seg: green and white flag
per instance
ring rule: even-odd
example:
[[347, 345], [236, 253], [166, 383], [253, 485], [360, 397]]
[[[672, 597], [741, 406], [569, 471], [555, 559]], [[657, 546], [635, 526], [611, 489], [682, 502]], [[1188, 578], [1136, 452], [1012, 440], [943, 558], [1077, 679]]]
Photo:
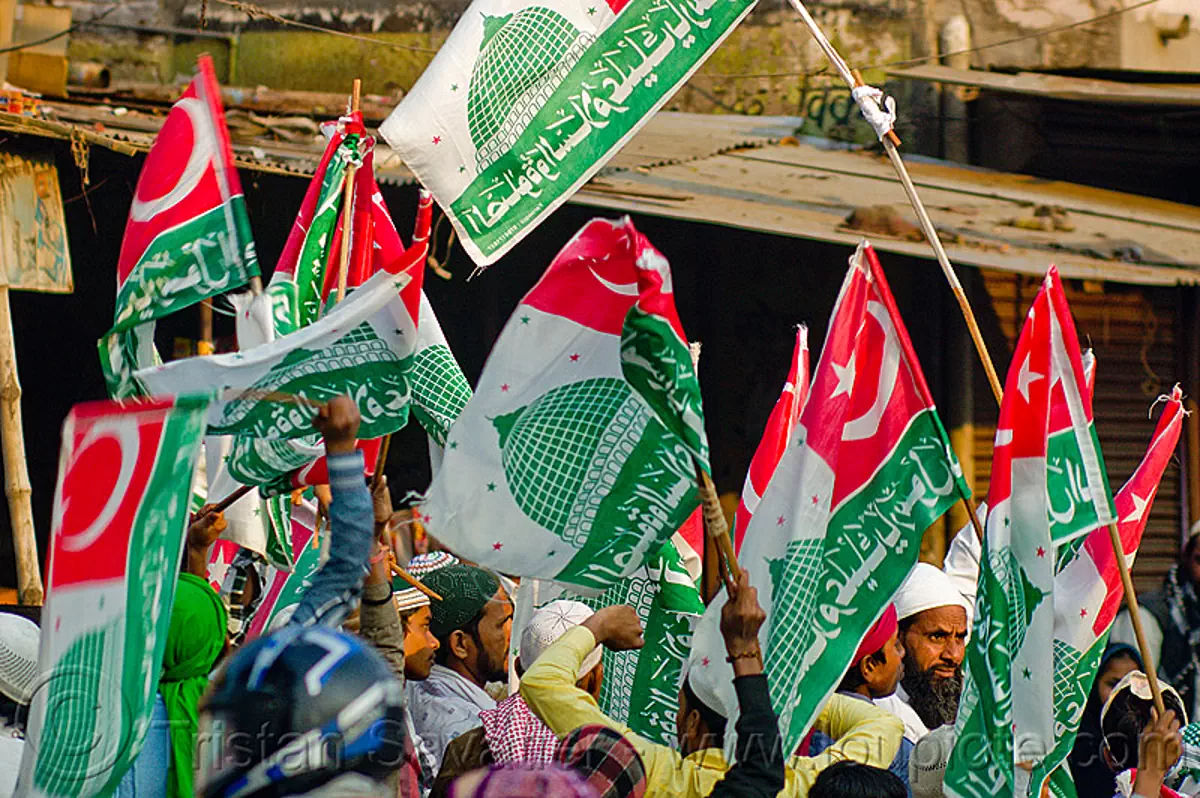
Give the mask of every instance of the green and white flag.
[[140, 392], [132, 377], [133, 370], [154, 365], [153, 337], [155, 320], [209, 297], [241, 286], [260, 273], [239, 180], [236, 172], [211, 58], [204, 54], [198, 61], [199, 73], [172, 108], [150, 150], [136, 186], [117, 266], [118, 284], [114, 325], [99, 343], [100, 358], [111, 395], [120, 399]]
[[[408, 275], [379, 272], [317, 323], [245, 353], [190, 358], [135, 373], [151, 392], [169, 394], [193, 391], [202, 387], [219, 390], [218, 399], [209, 409], [208, 433], [246, 435], [272, 441], [301, 437], [311, 433], [312, 411], [295, 403], [277, 399], [280, 394], [322, 404], [339, 395], [354, 397], [362, 417], [360, 438], [375, 438], [402, 428], [407, 420], [412, 390], [410, 372], [417, 336], [416, 324], [398, 293], [409, 281]], [[409, 251], [421, 256], [419, 247]]]
[[1041, 772], [1036, 787], [1018, 763], [1037, 766], [1050, 751], [1061, 732], [1055, 713], [1055, 658], [1064, 652], [1055, 640], [1055, 576], [1058, 547], [1115, 520], [1115, 510], [1096, 436], [1078, 339], [1056, 268], [1051, 267], [1028, 315], [1011, 362], [997, 429], [973, 632], [967, 648], [964, 687], [956, 724], [957, 740], [946, 770], [944, 790], [952, 798], [997, 798], [1040, 793]]
[[607, 716], [626, 725], [639, 735], [658, 744], [670, 746], [677, 742], [676, 719], [680, 678], [691, 644], [692, 631], [704, 608], [698, 589], [685, 567], [677, 545], [687, 545], [676, 535], [639, 569], [598, 596], [579, 595], [556, 583], [537, 579], [523, 579], [516, 595], [512, 639], [512, 655], [517, 656], [522, 631], [535, 610], [556, 599], [568, 598], [579, 600], [596, 610], [616, 604], [628, 604], [636, 609], [644, 628], [645, 646], [638, 650], [616, 652], [605, 649], [603, 653], [604, 676], [598, 705]]
[[688, 79], [754, 5], [754, 0], [606, 0], [575, 2], [534, 0], [474, 0], [419, 80], [380, 128], [380, 133], [442, 206], [471, 257], [481, 266], [495, 262], [591, 178]]
[[17, 795], [74, 798], [112, 794], [141, 748], [148, 728], [164, 651], [189, 511], [191, 484], [203, 434], [208, 396], [125, 403], [95, 402], [75, 406], [65, 420], [51, 536], [47, 598], [42, 614], [38, 680], [32, 700]]
[[[968, 490], [876, 255], [864, 241], [853, 256], [830, 321], [829, 330], [806, 402], [790, 441], [751, 520], [739, 556], [768, 616], [760, 636], [771, 684], [772, 704], [778, 713], [784, 751], [794, 751], [841, 680], [858, 645], [915, 564], [924, 530]], [[737, 709], [732, 668], [727, 662], [718, 623], [726, 594], [722, 591], [708, 607], [697, 631], [693, 667], [718, 668], [721, 676], [705, 680], [724, 686], [722, 700], [731, 716]]]
[[428, 531], [462, 557], [505, 573], [558, 580], [586, 592], [600, 592], [632, 574], [665, 543], [697, 506], [696, 467], [709, 468], [698, 380], [675, 309], [669, 264], [627, 220], [589, 222], [558, 255], [538, 283], [518, 305], [492, 351], [475, 393], [450, 431], [443, 463], [421, 508]]

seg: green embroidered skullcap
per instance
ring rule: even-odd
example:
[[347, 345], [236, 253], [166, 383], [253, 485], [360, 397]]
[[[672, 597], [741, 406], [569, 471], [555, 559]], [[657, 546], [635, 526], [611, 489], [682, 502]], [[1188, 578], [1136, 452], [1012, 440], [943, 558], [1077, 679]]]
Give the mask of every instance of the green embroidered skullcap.
[[463, 628], [482, 612], [488, 601], [494, 597], [501, 585], [495, 575], [481, 568], [460, 564], [442, 568], [427, 575], [422, 580], [423, 584], [441, 596], [443, 600], [431, 602], [431, 620], [430, 631], [439, 639], [445, 638], [450, 632]]

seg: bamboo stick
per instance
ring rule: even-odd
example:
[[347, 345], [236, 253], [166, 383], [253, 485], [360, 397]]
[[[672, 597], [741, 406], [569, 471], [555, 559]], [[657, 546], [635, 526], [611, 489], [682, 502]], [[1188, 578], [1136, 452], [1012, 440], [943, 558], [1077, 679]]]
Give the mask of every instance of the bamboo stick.
[[213, 317], [212, 298], [200, 301], [199, 312], [199, 340], [197, 346], [197, 354], [201, 356], [214, 354], [213, 335]]
[[[352, 163], [346, 168], [342, 210], [342, 234], [337, 289], [337, 303], [344, 299], [347, 289], [349, 260], [351, 251], [351, 237], [353, 221], [353, 211], [354, 189], [357, 170], [357, 166]], [[350, 109], [352, 113], [360, 110], [361, 80], [356, 78], [353, 82]]]
[[393, 560], [389, 559], [389, 564], [393, 574], [400, 577], [409, 584], [433, 600], [442, 601], [443, 599], [438, 593], [427, 587], [401, 567]]
[[372, 486], [376, 488], [383, 478], [383, 471], [387, 460], [392, 434], [390, 433], [383, 437], [375, 465], [374, 474], [372, 480]]
[[206, 515], [223, 512], [254, 489], [251, 485], [242, 485], [233, 491], [229, 496], [212, 506]]
[[706, 535], [712, 538], [729, 577], [735, 582], [740, 578], [741, 571], [729, 532], [728, 525], [715, 488], [710, 476], [697, 462], [696, 469]]
[[1150, 686], [1155, 707], [1161, 718], [1165, 710], [1160, 686], [1157, 678], [1155, 665], [1147, 644], [1134, 589], [1116, 523], [1110, 523], [1108, 527], [1111, 543], [1115, 552], [1130, 618], [1143, 662], [1143, 668]]
[[[892, 130], [880, 139], [916, 214], [922, 230], [934, 251], [937, 260], [949, 284], [966, 322], [974, 344], [982, 363], [990, 385], [998, 403], [1002, 394], [1002, 387], [969, 302], [911, 179], [897, 149], [899, 141]], [[863, 86], [862, 78], [852, 70], [825, 36], [816, 22], [800, 0], [789, 0], [821, 48], [848, 86], [853, 89]], [[856, 100], [861, 105], [874, 100]]]
[[0, 285], [0, 442], [3, 448], [3, 460], [5, 476], [5, 492], [8, 503], [18, 578], [18, 599], [24, 605], [42, 605], [44, 598], [44, 587], [41, 579], [31, 505], [31, 486], [28, 474], [20, 401], [21, 393], [16, 356], [8, 285]]
[[[896, 147], [897, 139], [893, 136], [883, 135], [881, 141], [920, 223], [921, 228], [932, 248], [962, 312], [997, 403], [1002, 404], [1003, 389], [968, 300]], [[1150, 654], [1141, 627], [1134, 590], [1116, 524], [1109, 525], [1111, 543], [1123, 585], [1127, 604], [1157, 709], [1161, 713], [1163, 709], [1160, 690]], [[856, 75], [825, 36], [801, 0], [789, 0], [822, 50], [846, 83], [853, 88], [862, 85], [861, 77]], [[981, 532], [976, 515], [971, 511], [977, 534]], [[861, 105], [876, 101], [855, 99]]]

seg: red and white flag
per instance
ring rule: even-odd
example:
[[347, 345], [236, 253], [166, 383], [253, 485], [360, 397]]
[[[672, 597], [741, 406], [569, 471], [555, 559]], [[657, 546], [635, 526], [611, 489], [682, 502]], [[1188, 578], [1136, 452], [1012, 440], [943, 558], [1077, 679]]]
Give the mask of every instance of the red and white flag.
[[141, 748], [149, 722], [162, 661], [189, 511], [190, 488], [203, 433], [208, 397], [182, 397], [125, 404], [98, 402], [74, 406], [64, 424], [48, 566], [48, 590], [42, 616], [38, 685], [32, 701], [20, 777], [22, 795], [80, 798], [112, 793]]
[[746, 530], [766, 488], [791, 438], [808, 393], [809, 373], [809, 356], [807, 326], [799, 325], [790, 370], [782, 391], [769, 417], [761, 440], [752, 458], [734, 520], [735, 532], [735, 549], [740, 552]]

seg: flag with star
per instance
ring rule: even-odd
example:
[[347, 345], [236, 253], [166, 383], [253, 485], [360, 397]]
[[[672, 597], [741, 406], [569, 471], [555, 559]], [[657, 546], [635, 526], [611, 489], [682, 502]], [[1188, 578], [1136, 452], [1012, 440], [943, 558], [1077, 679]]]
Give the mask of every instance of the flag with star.
[[310, 436], [312, 412], [307, 402], [323, 403], [339, 395], [355, 396], [362, 419], [359, 436], [367, 440], [399, 430], [407, 421], [412, 395], [411, 375], [418, 336], [418, 319], [401, 291], [425, 262], [431, 213], [427, 202], [423, 200], [412, 245], [316, 322], [246, 352], [187, 359], [136, 372], [139, 380], [155, 393], [178, 393], [209, 385], [218, 388], [218, 398], [209, 408], [208, 433], [248, 436], [266, 441], [279, 441]]
[[37, 685], [29, 701], [28, 736], [21, 758], [18, 794], [31, 797], [80, 798], [111, 796], [138, 755], [148, 730], [165, 648], [189, 514], [191, 479], [200, 450], [208, 395], [76, 404], [64, 423], [50, 540], [46, 602], [42, 610]]
[[429, 66], [380, 128], [381, 134], [444, 209], [466, 251], [480, 267], [495, 262], [585, 184], [689, 78], [754, 5], [754, 0], [590, 0], [579, 2], [545, 2], [541, 0], [473, 0]]
[[450, 431], [443, 461], [421, 509], [427, 530], [462, 557], [505, 573], [556, 580], [595, 594], [631, 574], [666, 542], [698, 505], [697, 468], [709, 469], [699, 385], [675, 305], [669, 262], [626, 219], [590, 221], [557, 256], [540, 280], [516, 308], [490, 354], [475, 393]]
[[[834, 308], [825, 343], [798, 423], [747, 530], [739, 560], [748, 571], [768, 617], [760, 635], [785, 752], [795, 750], [846, 670], [861, 639], [880, 616], [915, 563], [924, 530], [968, 490], [876, 254], [865, 241], [854, 254]], [[737, 707], [718, 623], [725, 596], [723, 590], [707, 609], [696, 633], [697, 658], [722, 672], [716, 682], [727, 685], [722, 700], [731, 714]]]
[[239, 178], [235, 169], [218, 86], [210, 57], [202, 54], [197, 63], [198, 73], [171, 109], [148, 154], [135, 189], [117, 263], [117, 293], [113, 327], [98, 343], [101, 364], [111, 397], [126, 398], [143, 392], [132, 376], [135, 369], [152, 365], [157, 359], [153, 341], [156, 320], [212, 296], [241, 286], [260, 273]]
[[801, 324], [797, 331], [791, 366], [781, 394], [768, 419], [764, 433], [752, 458], [734, 520], [735, 550], [740, 551], [750, 520], [792, 436], [809, 389], [809, 357], [807, 327]]
[[964, 685], [956, 724], [958, 739], [947, 766], [944, 789], [951, 798], [1004, 798], [1020, 793], [1026, 780], [1016, 763], [1039, 764], [1057, 735], [1054, 707], [1055, 658], [1065, 652], [1058, 646], [1045, 645], [1056, 634], [1055, 564], [1058, 547], [1115, 520], [1113, 502], [1094, 428], [1091, 399], [1075, 327], [1056, 267], [1051, 266], [1028, 314], [1011, 362], [997, 428], [973, 633], [967, 648]]
[[[1052, 749], [1033, 772], [1033, 783], [1040, 786], [1049, 775], [1052, 793], [1073, 798], [1076, 794], [1068, 769], [1061, 766], [1074, 745], [1082, 714], [1113, 622], [1122, 605], [1124, 593], [1108, 529], [1104, 525], [1063, 547], [1057, 555], [1058, 565], [1054, 580], [1054, 661], [1053, 708], [1056, 737]], [[1127, 565], [1132, 567], [1162, 476], [1172, 457], [1180, 437], [1184, 416], [1181, 388], [1177, 385], [1168, 397], [1146, 454], [1136, 470], [1116, 495], [1114, 501], [1122, 548]], [[1018, 718], [1018, 729], [1024, 726]]]

